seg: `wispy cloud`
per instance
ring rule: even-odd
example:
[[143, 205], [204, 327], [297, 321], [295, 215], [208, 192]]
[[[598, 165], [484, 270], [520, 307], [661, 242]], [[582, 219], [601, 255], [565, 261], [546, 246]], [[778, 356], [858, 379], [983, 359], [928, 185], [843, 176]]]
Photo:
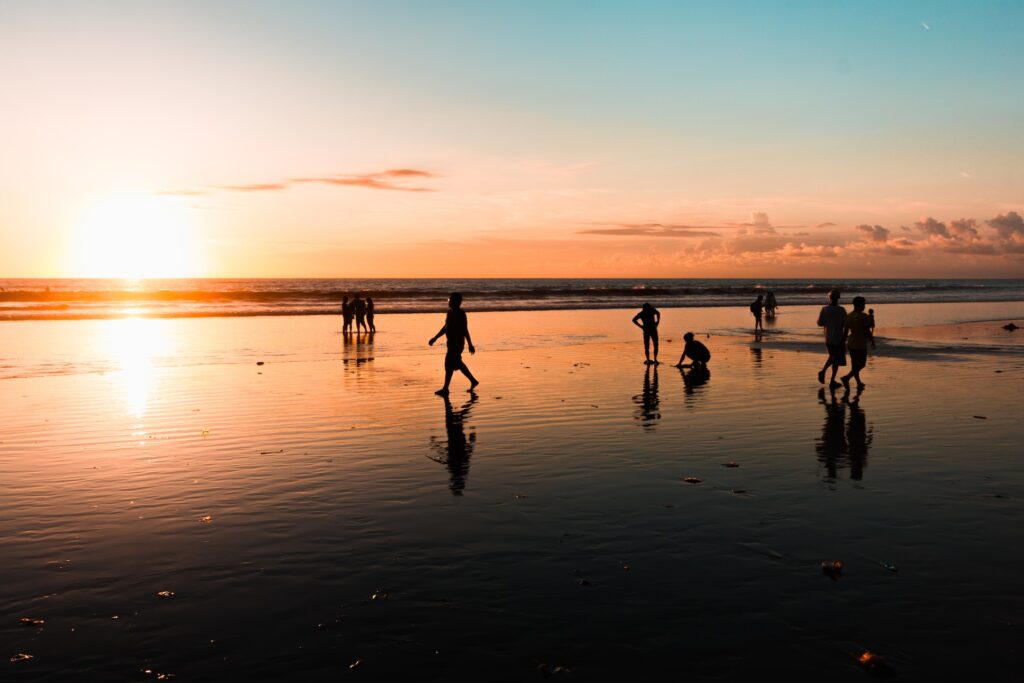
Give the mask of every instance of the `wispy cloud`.
[[213, 185], [200, 188], [171, 189], [159, 190], [159, 194], [177, 196], [192, 196], [205, 195], [220, 191], [235, 192], [276, 192], [286, 190], [298, 184], [311, 183], [340, 186], [419, 193], [437, 191], [433, 188], [407, 184], [410, 179], [422, 180], [438, 177], [435, 173], [421, 169], [405, 168], [396, 168], [373, 173], [357, 174], [340, 174], [325, 176], [300, 177], [274, 182]]
[[625, 223], [621, 224], [603, 224], [611, 227], [592, 228], [579, 231], [578, 234], [604, 235], [611, 236], [669, 237], [676, 238], [717, 237], [722, 235], [712, 226], [698, 226], [679, 224], [645, 223]]

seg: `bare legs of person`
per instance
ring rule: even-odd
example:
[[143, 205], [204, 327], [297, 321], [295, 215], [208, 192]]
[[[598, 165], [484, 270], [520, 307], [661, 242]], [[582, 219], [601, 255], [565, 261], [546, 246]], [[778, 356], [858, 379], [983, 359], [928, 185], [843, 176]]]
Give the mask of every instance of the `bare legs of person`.
[[440, 396], [448, 396], [450, 383], [456, 369], [461, 371], [470, 382], [470, 388], [466, 391], [473, 392], [480, 382], [474, 377], [465, 363], [460, 360], [457, 366], [446, 364], [444, 386], [434, 393]]
[[[654, 365], [658, 364], [657, 356], [658, 358], [659, 342], [657, 332], [651, 333], [644, 330], [644, 345], [646, 361], [646, 364], [650, 365]], [[650, 350], [653, 343], [654, 358], [652, 361]]]

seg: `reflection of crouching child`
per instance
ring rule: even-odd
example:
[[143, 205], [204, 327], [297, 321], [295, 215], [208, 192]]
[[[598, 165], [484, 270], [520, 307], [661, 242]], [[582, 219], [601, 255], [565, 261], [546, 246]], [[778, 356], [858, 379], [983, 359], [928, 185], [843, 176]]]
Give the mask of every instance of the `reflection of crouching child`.
[[689, 332], [684, 335], [685, 344], [683, 352], [676, 367], [684, 367], [683, 362], [688, 356], [691, 360], [691, 367], [697, 368], [705, 366], [710, 360], [711, 355], [709, 349], [702, 343], [695, 340], [692, 332]]

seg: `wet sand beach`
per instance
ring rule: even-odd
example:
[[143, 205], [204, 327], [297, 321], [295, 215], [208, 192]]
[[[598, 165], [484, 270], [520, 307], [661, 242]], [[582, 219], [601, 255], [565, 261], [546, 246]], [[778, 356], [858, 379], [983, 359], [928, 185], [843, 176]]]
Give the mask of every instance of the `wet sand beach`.
[[[958, 675], [1017, 681], [1022, 666], [1020, 564], [1024, 558], [1023, 331], [1007, 332], [1001, 325], [1024, 320], [1024, 304], [905, 304], [877, 307], [879, 347], [863, 373], [866, 390], [831, 393], [815, 380], [824, 357], [815, 306], [784, 308], [756, 342], [749, 313], [741, 309], [663, 309], [661, 366], [644, 366], [641, 338], [626, 310], [477, 313], [465, 302], [477, 354], [463, 356], [482, 383], [473, 397], [457, 375], [449, 402], [432, 394], [442, 379], [444, 348], [425, 345], [444, 320], [440, 314], [378, 315], [376, 336], [343, 338], [340, 317], [79, 320], [5, 323], [0, 366], [0, 469], [6, 481], [0, 503], [0, 679], [142, 681], [173, 673], [177, 680], [537, 680], [542, 678], [652, 680], [664, 674], [718, 681], [748, 673], [858, 681], [869, 673], [857, 658], [870, 650], [907, 680]], [[707, 376], [672, 368], [691, 329], [713, 354]], [[841, 576], [823, 574], [822, 561], [841, 560]]]

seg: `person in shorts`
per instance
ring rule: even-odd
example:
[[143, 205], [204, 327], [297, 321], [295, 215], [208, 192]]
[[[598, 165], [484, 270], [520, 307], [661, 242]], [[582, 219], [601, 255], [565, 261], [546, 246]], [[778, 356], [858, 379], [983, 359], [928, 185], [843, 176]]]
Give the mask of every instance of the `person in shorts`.
[[831, 367], [831, 378], [829, 384], [830, 388], [835, 389], [842, 385], [835, 379], [839, 368], [846, 365], [845, 340], [847, 311], [839, 305], [840, 293], [839, 289], [832, 289], [828, 294], [830, 303], [822, 308], [817, 321], [817, 325], [823, 328], [828, 357], [818, 375], [818, 382], [824, 384], [826, 371]]
[[849, 391], [851, 378], [856, 380], [858, 389], [863, 389], [866, 385], [861, 381], [859, 373], [866, 366], [868, 342], [875, 349], [875, 342], [872, 331], [873, 323], [871, 315], [864, 312], [866, 304], [865, 297], [858, 296], [853, 299], [854, 311], [849, 314], [846, 319], [846, 345], [849, 352], [852, 370], [841, 378], [842, 383]]
[[[660, 323], [660, 311], [649, 303], [644, 303], [640, 312], [635, 315], [632, 319], [632, 323], [641, 328], [643, 332], [644, 348], [645, 349], [646, 365], [658, 364], [659, 341], [657, 328]], [[652, 361], [651, 354], [651, 346], [653, 342], [653, 346], [654, 356]]]
[[749, 309], [754, 317], [755, 319], [755, 335], [759, 332], [763, 332], [763, 323], [764, 295], [759, 294], [754, 302], [750, 304]]
[[443, 387], [434, 393], [443, 397], [448, 395], [450, 382], [455, 371], [461, 371], [470, 381], [470, 387], [468, 391], [472, 392], [479, 383], [462, 360], [462, 353], [467, 344], [470, 353], [475, 355], [475, 348], [470, 337], [466, 313], [461, 309], [462, 295], [458, 292], [450, 294], [449, 307], [444, 325], [434, 337], [427, 342], [431, 347], [442, 335], [446, 336], [447, 350], [445, 361], [445, 378]]

